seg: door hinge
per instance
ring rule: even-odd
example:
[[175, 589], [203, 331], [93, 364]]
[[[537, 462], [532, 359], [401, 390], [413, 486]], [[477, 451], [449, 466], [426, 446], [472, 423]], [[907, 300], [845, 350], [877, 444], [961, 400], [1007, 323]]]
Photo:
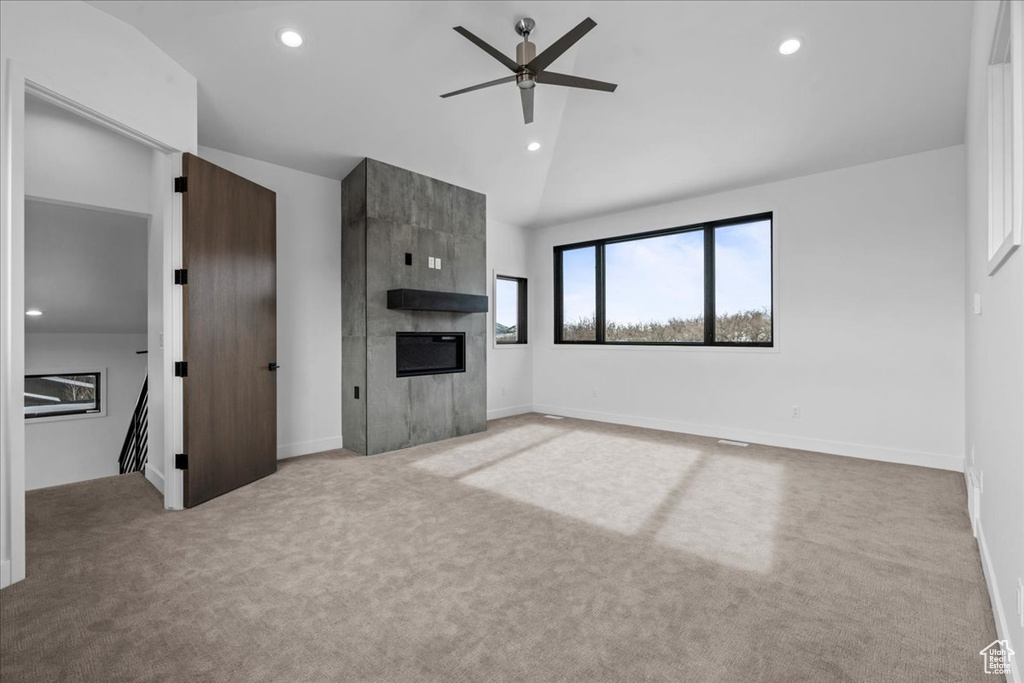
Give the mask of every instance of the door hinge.
[[179, 193], [183, 193], [187, 192], [187, 177], [183, 176], [178, 177], [174, 178], [174, 192]]
[[188, 283], [188, 273], [187, 269], [174, 269], [174, 285], [184, 285]]
[[176, 361], [174, 364], [174, 377], [188, 377], [188, 363], [184, 361]]
[[182, 470], [188, 470], [188, 455], [184, 453], [176, 453], [175, 456], [174, 465], [175, 469]]

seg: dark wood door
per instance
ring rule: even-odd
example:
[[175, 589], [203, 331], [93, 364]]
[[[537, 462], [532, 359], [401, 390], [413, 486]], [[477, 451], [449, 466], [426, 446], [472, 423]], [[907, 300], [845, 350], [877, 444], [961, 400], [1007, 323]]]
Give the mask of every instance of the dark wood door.
[[187, 271], [187, 283], [184, 287], [184, 359], [187, 363], [187, 375], [184, 380], [184, 439], [187, 455], [187, 468], [184, 472], [184, 506], [191, 507], [276, 472], [276, 372], [271, 369], [276, 357], [276, 193], [193, 155], [183, 154], [182, 168], [185, 185], [183, 197], [183, 266]]

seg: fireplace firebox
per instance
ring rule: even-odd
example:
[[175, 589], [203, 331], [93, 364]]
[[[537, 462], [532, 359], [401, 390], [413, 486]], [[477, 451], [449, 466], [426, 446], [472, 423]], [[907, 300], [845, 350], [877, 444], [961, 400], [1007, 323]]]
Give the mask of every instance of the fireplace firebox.
[[408, 332], [396, 332], [396, 361], [397, 377], [404, 377], [465, 372], [465, 332], [430, 333]]

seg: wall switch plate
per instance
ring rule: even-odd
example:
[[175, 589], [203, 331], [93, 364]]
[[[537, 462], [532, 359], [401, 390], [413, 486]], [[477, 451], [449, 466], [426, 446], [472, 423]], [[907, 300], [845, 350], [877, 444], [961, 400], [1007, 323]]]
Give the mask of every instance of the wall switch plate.
[[436, 269], [440, 270], [441, 268], [441, 260], [439, 257], [435, 257], [435, 265]]
[[428, 257], [428, 268], [432, 269], [435, 268], [435, 258], [431, 256], [432, 257]]
[[982, 311], [982, 301], [980, 293], [974, 293], [973, 298], [973, 315], [981, 315]]

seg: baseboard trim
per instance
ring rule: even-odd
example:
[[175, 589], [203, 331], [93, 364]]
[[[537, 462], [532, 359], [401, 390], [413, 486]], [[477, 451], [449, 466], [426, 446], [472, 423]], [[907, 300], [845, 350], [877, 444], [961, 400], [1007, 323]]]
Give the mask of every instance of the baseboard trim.
[[11, 565], [10, 561], [6, 560], [1, 562], [0, 563], [0, 589], [5, 588], [11, 585]]
[[487, 411], [487, 420], [493, 420], [533, 412], [533, 405], [521, 405], [519, 406], [515, 406]]
[[151, 464], [147, 462], [144, 472], [145, 477], [162, 495], [165, 490], [165, 480], [163, 474]]
[[668, 420], [590, 411], [547, 405], [534, 405], [535, 412], [617, 424], [649, 428], [716, 438], [721, 438], [758, 444], [901, 464], [920, 466], [944, 470], [964, 472], [964, 458], [960, 456], [945, 455], [804, 437], [800, 437]]
[[[1015, 651], [1019, 650], [1013, 644], [1010, 637], [1009, 623], [1004, 612], [997, 581], [991, 566], [991, 559], [986, 542], [982, 523], [980, 518], [977, 523], [977, 538], [983, 571], [992, 605], [998, 640], [1006, 640], [1010, 649]], [[1011, 660], [1011, 672], [1007, 679], [1007, 683], [1024, 683], [1021, 673], [1020, 662], [1022, 658], [1018, 653]]]
[[277, 457], [279, 460], [326, 451], [335, 450], [343, 448], [342, 435], [339, 436], [291, 444], [279, 445], [277, 451]]

